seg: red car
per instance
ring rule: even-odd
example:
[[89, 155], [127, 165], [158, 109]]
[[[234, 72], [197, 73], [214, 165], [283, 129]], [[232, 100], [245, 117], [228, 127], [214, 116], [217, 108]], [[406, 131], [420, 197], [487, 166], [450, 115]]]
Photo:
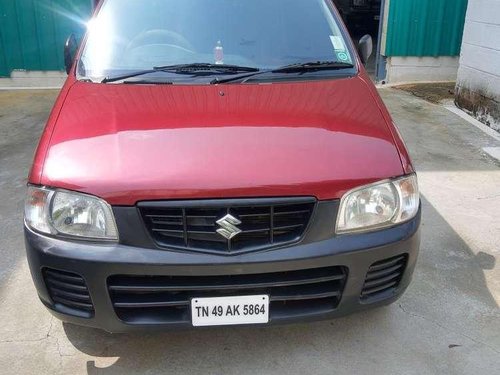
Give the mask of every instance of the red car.
[[69, 75], [44, 130], [29, 177], [25, 214], [26, 249], [32, 274], [41, 302], [57, 317], [68, 322], [119, 332], [134, 330], [217, 325], [272, 324], [330, 318], [394, 302], [409, 285], [419, 248], [420, 204], [416, 175], [401, 137], [362, 65], [371, 52], [371, 39], [366, 35], [356, 49], [330, 0], [104, 0], [89, 23], [88, 32], [74, 57], [74, 38], [69, 39], [65, 49]]

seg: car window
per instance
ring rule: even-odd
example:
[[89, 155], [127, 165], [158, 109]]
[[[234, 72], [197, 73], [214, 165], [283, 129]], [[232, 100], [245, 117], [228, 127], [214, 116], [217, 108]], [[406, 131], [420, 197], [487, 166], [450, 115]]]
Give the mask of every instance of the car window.
[[88, 27], [88, 39], [84, 47], [78, 71], [83, 76], [96, 79], [125, 72], [173, 64], [206, 63], [221, 63], [247, 66], [263, 69], [269, 69], [295, 63], [315, 61], [337, 61], [352, 63], [352, 56], [327, 0], [106, 0], [97, 17], [90, 21]]

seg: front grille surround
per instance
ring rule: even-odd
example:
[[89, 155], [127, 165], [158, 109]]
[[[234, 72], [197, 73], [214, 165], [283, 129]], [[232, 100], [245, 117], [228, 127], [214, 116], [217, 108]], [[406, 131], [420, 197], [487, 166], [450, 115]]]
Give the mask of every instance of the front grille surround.
[[[138, 208], [145, 227], [153, 241], [159, 248], [178, 249], [189, 251], [212, 253], [226, 255], [231, 255], [280, 247], [299, 242], [304, 236], [308, 228], [316, 206], [316, 200], [313, 196], [292, 198], [231, 199], [211, 200], [156, 202], [139, 202]], [[237, 227], [242, 231], [232, 239], [226, 239], [216, 231], [221, 227], [215, 222], [229, 214], [242, 222]]]
[[43, 268], [42, 272], [46, 286], [55, 309], [69, 314], [86, 318], [91, 318], [94, 314], [94, 306], [84, 278], [77, 274], [65, 271], [58, 270], [50, 268]]
[[257, 274], [219, 275], [213, 276], [147, 276], [115, 275], [108, 278], [107, 283], [109, 295], [117, 316], [123, 321], [129, 324], [170, 324], [181, 323], [190, 324], [191, 320], [191, 298], [257, 295], [265, 294], [270, 296], [270, 320], [292, 318], [296, 316], [334, 312], [340, 302], [348, 275], [348, 268], [341, 266]]

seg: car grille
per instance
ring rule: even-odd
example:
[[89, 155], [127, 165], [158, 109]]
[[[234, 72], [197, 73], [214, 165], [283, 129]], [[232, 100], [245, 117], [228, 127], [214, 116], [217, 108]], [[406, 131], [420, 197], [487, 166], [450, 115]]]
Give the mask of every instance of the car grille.
[[[262, 199], [174, 202], [143, 202], [138, 205], [147, 229], [158, 246], [163, 247], [174, 247], [198, 251], [230, 254], [258, 250], [295, 242], [300, 240], [304, 233], [310, 220], [316, 202], [314, 198], [289, 198], [285, 199]], [[240, 232], [229, 240], [216, 231], [222, 228], [217, 222], [229, 214], [240, 223], [234, 225]]]
[[94, 307], [84, 279], [80, 276], [76, 274], [47, 268], [43, 268], [43, 275], [47, 288], [56, 310], [75, 315], [85, 317], [91, 317], [94, 312]]
[[290, 318], [296, 316], [311, 315], [330, 312], [335, 310], [340, 301], [347, 276], [347, 268], [338, 266], [325, 268], [258, 274], [211, 276], [127, 276], [119, 275], [108, 278], [108, 288], [115, 311], [121, 320], [131, 324], [156, 324], [191, 323], [190, 302], [192, 298], [256, 295], [270, 295], [270, 320], [276, 320]]
[[385, 297], [394, 292], [398, 286], [404, 273], [407, 261], [407, 255], [402, 255], [381, 261], [375, 263], [369, 268], [361, 295], [361, 300], [368, 300], [372, 298]]

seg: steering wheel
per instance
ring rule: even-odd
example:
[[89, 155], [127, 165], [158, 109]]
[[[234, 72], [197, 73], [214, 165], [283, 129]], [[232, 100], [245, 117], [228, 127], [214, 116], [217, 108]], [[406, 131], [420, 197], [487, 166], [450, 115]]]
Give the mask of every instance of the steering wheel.
[[194, 48], [190, 42], [186, 38], [179, 34], [175, 32], [169, 30], [163, 29], [154, 29], [142, 32], [132, 39], [127, 46], [127, 50], [130, 50], [147, 45], [167, 45], [181, 49], [187, 52], [193, 52]]

